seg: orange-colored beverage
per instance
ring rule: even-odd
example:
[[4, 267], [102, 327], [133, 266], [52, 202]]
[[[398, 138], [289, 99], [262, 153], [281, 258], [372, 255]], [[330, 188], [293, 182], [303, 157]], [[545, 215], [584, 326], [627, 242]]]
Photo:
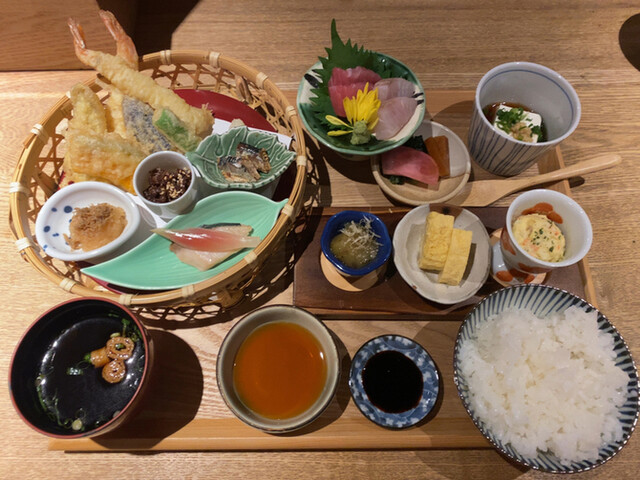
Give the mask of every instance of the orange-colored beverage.
[[265, 417], [275, 419], [291, 418], [302, 413], [312, 406], [322, 392], [327, 376], [326, 358], [320, 344], [308, 330], [296, 324], [287, 322], [272, 322], [258, 327], [248, 336], [238, 350], [234, 363], [233, 382], [237, 395], [244, 404], [256, 413]]

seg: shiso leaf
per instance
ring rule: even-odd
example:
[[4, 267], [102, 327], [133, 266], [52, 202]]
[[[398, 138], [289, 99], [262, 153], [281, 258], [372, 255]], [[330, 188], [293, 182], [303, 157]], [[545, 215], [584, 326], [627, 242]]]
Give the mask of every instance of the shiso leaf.
[[331, 129], [331, 124], [325, 119], [326, 115], [336, 115], [331, 103], [328, 88], [328, 84], [334, 67], [345, 69], [360, 66], [367, 68], [379, 74], [382, 78], [399, 77], [405, 78], [404, 72], [376, 53], [354, 43], [349, 39], [344, 43], [338, 34], [335, 19], [331, 21], [331, 48], [325, 48], [328, 57], [318, 57], [322, 67], [313, 71], [319, 79], [319, 86], [310, 90], [316, 96], [310, 98], [314, 115], [325, 126]]

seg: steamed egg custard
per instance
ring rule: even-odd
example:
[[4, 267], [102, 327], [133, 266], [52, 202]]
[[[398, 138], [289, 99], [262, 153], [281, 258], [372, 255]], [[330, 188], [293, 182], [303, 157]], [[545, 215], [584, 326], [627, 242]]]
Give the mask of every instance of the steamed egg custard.
[[546, 216], [538, 213], [533, 213], [519, 216], [512, 225], [512, 230], [517, 243], [529, 254], [540, 260], [548, 262], [558, 262], [563, 260], [565, 252], [565, 237], [557, 225]]
[[310, 331], [299, 325], [284, 321], [264, 324], [249, 334], [240, 347], [235, 358], [233, 370], [233, 386], [240, 400], [251, 410], [264, 417], [274, 419], [285, 419], [292, 418], [307, 411], [321, 395], [327, 378], [326, 356], [320, 344]]

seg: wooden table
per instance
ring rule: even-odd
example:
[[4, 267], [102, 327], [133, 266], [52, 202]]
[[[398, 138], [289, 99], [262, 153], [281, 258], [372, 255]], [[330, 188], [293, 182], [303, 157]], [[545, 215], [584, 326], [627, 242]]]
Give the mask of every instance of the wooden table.
[[[543, 64], [560, 72], [575, 86], [582, 103], [582, 119], [577, 131], [561, 145], [565, 163], [571, 164], [606, 151], [623, 155], [623, 164], [613, 169], [591, 174], [571, 193], [591, 217], [595, 238], [588, 257], [598, 304], [625, 338], [633, 354], [640, 355], [640, 327], [635, 319], [640, 308], [637, 285], [640, 262], [635, 238], [640, 227], [640, 156], [638, 149], [640, 118], [640, 73], [636, 67], [640, 54], [640, 22], [636, 6], [624, 1], [570, 0], [560, 3], [547, 0], [529, 4], [492, 1], [408, 1], [367, 2], [363, 0], [319, 2], [312, 7], [304, 2], [249, 2], [189, 1], [190, 12], [176, 12], [169, 2], [139, 2], [135, 35], [141, 49], [190, 48], [221, 51], [266, 72], [293, 100], [301, 76], [328, 44], [330, 19], [337, 18], [339, 32], [370, 49], [385, 52], [410, 66], [427, 90], [472, 91], [484, 72], [504, 61], [525, 60]], [[0, 440], [0, 478], [83, 478], [116, 474], [128, 478], [395, 478], [488, 478], [543, 477], [540, 473], [516, 467], [491, 449], [432, 450], [232, 452], [82, 453], [72, 454], [48, 450], [48, 440], [25, 426], [12, 409], [7, 390], [7, 373], [12, 352], [24, 329], [43, 311], [71, 296], [42, 278], [18, 256], [8, 227], [0, 237], [3, 259], [0, 280], [6, 308], [0, 320], [4, 347], [0, 353], [0, 416], [3, 425]], [[9, 71], [0, 73], [0, 162], [2, 194], [7, 198], [11, 175], [29, 130], [74, 83], [91, 77], [91, 71]], [[187, 323], [175, 318], [149, 320], [148, 325], [191, 345], [203, 365], [237, 316], [266, 303], [292, 303], [292, 277], [284, 276], [264, 294], [217, 318], [199, 317]], [[327, 171], [319, 203], [341, 207], [391, 205], [372, 179], [354, 168], [323, 163], [317, 166]], [[584, 474], [580, 478], [636, 478], [640, 462], [640, 441], [636, 432], [622, 452], [604, 466]], [[358, 320], [332, 323], [340, 333], [366, 339], [389, 326]], [[215, 393], [204, 372], [202, 399], [197, 415], [211, 414], [207, 401]], [[24, 36], [7, 40], [1, 48], [8, 49], [28, 39], [31, 24], [24, 24]], [[62, 21], [74, 11], [58, 11], [55, 21]], [[5, 200], [0, 208], [7, 226], [8, 204]], [[40, 25], [48, 23], [36, 13], [31, 21]], [[277, 273], [280, 266], [276, 262], [268, 267]], [[164, 32], [152, 39], [151, 31]], [[498, 204], [508, 205], [510, 197]]]

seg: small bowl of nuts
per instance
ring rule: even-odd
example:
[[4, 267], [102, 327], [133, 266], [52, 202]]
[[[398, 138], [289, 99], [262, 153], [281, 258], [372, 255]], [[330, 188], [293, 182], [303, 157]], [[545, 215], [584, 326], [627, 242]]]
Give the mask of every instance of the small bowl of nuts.
[[198, 199], [197, 179], [195, 169], [188, 159], [180, 153], [171, 151], [160, 151], [152, 154], [145, 158], [136, 168], [133, 178], [134, 190], [143, 203], [147, 207], [154, 213], [166, 220], [187, 212], [191, 209]]

